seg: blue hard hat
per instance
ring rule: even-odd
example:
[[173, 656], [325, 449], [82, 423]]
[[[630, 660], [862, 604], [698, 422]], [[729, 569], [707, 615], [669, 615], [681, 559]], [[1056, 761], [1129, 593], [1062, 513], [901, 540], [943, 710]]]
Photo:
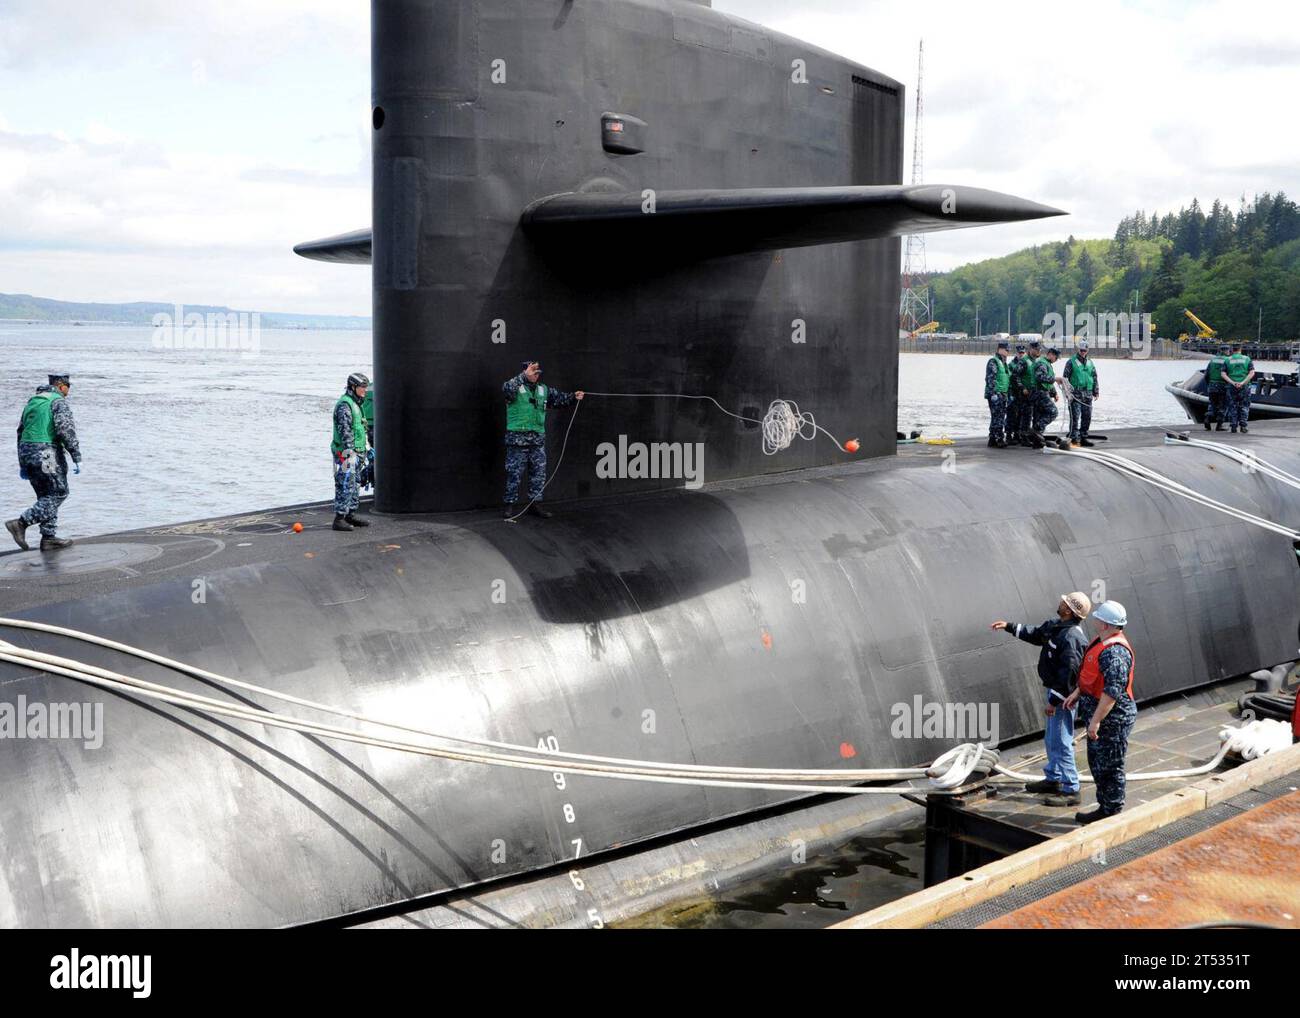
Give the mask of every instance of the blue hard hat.
[[1126, 610], [1122, 604], [1113, 600], [1107, 600], [1095, 608], [1092, 613], [1092, 617], [1101, 622], [1114, 627], [1121, 628], [1127, 624], [1127, 617]]

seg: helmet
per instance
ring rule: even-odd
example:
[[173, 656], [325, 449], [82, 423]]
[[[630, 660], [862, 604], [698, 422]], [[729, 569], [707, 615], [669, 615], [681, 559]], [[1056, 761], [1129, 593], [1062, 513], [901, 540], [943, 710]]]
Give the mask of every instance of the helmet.
[[1092, 606], [1091, 600], [1086, 593], [1076, 591], [1068, 594], [1062, 594], [1060, 599], [1079, 620], [1085, 619], [1091, 610]]
[[364, 386], [367, 387], [371, 384], [370, 379], [363, 372], [355, 372], [348, 377], [347, 382], [347, 387], [351, 389]]
[[1100, 622], [1114, 627], [1121, 628], [1127, 624], [1127, 617], [1126, 610], [1122, 604], [1116, 601], [1108, 600], [1097, 606], [1093, 612], [1093, 617]]

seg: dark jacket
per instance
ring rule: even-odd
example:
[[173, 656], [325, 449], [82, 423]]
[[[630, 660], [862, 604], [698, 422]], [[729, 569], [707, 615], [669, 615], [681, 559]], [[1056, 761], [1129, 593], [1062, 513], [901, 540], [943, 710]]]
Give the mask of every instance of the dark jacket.
[[1078, 673], [1089, 641], [1078, 620], [1063, 621], [1058, 617], [1046, 621], [1035, 627], [1019, 623], [1009, 623], [1007, 632], [1028, 643], [1042, 648], [1038, 664], [1038, 674], [1045, 687], [1059, 694], [1064, 699], [1076, 685]]

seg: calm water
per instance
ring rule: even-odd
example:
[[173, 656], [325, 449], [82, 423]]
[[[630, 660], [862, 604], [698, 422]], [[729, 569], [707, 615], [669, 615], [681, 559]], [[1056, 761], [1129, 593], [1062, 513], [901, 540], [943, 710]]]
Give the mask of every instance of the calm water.
[[[74, 537], [330, 498], [333, 489], [327, 459], [330, 410], [351, 370], [371, 370], [370, 332], [262, 330], [256, 357], [230, 352], [156, 349], [151, 328], [50, 326], [0, 322], [0, 417], [15, 422], [27, 397], [50, 370], [61, 369], [73, 374], [72, 397], [85, 460], [85, 473], [72, 479], [72, 494], [61, 515], [61, 530]], [[982, 398], [984, 357], [909, 353], [900, 359], [900, 431], [921, 426], [927, 435], [977, 435], [987, 428], [987, 410]], [[1176, 423], [1184, 416], [1162, 386], [1191, 373], [1189, 363], [1099, 361], [1103, 396], [1094, 413], [1095, 430], [1127, 425]], [[29, 485], [19, 480], [12, 452], [0, 452], [0, 507], [10, 516], [33, 501]]]

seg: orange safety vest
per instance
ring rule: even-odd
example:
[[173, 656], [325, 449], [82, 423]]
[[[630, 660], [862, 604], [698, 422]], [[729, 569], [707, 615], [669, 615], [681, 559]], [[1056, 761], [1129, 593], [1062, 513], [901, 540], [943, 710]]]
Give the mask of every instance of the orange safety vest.
[[1104, 690], [1104, 680], [1099, 663], [1102, 652], [1111, 645], [1120, 644], [1129, 650], [1131, 657], [1126, 693], [1129, 697], [1133, 698], [1133, 678], [1135, 666], [1135, 656], [1124, 634], [1120, 631], [1103, 642], [1097, 639], [1092, 642], [1086, 651], [1080, 668], [1078, 683], [1080, 691], [1099, 700]]

